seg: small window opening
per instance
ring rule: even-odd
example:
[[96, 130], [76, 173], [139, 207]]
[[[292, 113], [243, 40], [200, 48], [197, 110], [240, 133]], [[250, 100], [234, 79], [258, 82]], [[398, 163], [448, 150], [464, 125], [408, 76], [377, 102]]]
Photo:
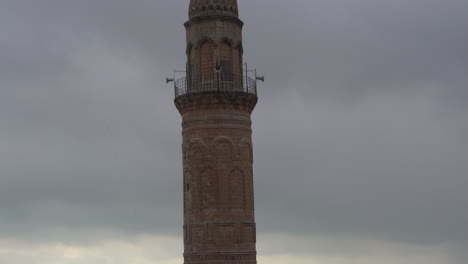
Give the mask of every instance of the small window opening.
[[232, 79], [231, 62], [227, 60], [222, 60], [221, 59], [220, 64], [222, 71], [222, 80], [227, 81], [231, 81]]

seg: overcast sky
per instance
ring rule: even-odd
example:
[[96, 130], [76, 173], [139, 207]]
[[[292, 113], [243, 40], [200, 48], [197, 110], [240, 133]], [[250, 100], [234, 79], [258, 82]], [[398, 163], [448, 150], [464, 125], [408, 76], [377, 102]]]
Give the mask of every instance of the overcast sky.
[[[254, 143], [254, 168], [259, 264], [466, 264], [468, 254], [468, 0], [239, 0], [240, 16], [245, 23], [244, 38], [245, 60], [267, 78], [259, 88], [259, 103], [253, 115]], [[183, 69], [185, 64], [185, 33], [183, 24], [187, 19], [188, 1], [152, 0], [0, 0], [0, 264], [182, 264], [182, 185], [180, 117], [173, 103], [174, 91], [164, 82], [174, 68]]]

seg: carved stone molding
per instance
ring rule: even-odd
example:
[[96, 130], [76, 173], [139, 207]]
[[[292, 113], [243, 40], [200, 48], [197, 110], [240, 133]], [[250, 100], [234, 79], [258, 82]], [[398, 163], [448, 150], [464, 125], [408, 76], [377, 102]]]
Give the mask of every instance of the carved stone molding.
[[211, 91], [213, 92], [208, 92], [189, 94], [177, 97], [174, 102], [177, 108], [182, 115], [187, 111], [200, 110], [216, 109], [218, 108], [242, 110], [251, 113], [255, 107], [258, 100], [257, 95], [241, 92], [223, 92]]
[[224, 253], [215, 254], [217, 253], [200, 255], [198, 254], [184, 254], [185, 264], [211, 263], [216, 264], [220, 263], [239, 264], [252, 264], [256, 263], [256, 252], [252, 252], [250, 253], [244, 253], [236, 254], [228, 253]]

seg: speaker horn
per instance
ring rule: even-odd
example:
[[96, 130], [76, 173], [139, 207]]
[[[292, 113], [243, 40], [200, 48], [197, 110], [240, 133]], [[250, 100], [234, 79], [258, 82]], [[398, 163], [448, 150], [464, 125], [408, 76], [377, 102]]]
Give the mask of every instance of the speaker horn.
[[174, 79], [172, 78], [167, 78], [166, 76], [166, 83], [174, 82]]
[[265, 77], [263, 76], [259, 77], [256, 77], [256, 80], [259, 80], [263, 82], [265, 81]]

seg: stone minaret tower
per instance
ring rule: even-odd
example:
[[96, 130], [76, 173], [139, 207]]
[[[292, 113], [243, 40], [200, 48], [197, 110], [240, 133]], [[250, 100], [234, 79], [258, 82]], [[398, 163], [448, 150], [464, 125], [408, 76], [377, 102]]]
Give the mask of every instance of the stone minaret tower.
[[175, 104], [182, 117], [183, 153], [184, 231], [184, 254], [185, 264], [225, 263], [236, 264], [256, 264], [256, 230], [254, 213], [253, 164], [251, 114], [257, 102], [256, 77], [250, 79], [249, 72], [243, 66], [242, 30], [243, 23], [238, 17], [238, 6], [236, 0], [190, 0], [189, 19], [185, 24], [187, 35], [187, 63], [186, 76], [175, 81]]

